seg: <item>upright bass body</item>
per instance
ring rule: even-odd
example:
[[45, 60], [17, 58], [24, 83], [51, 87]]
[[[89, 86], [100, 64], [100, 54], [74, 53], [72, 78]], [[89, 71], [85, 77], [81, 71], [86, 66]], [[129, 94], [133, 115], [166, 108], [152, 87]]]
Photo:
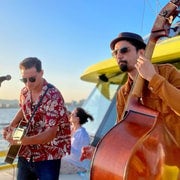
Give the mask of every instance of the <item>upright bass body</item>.
[[168, 135], [167, 129], [162, 125], [163, 121], [158, 118], [159, 113], [150, 109], [140, 105], [135, 102], [134, 107], [129, 111], [124, 120], [123, 120], [110, 130], [102, 139], [97, 146], [92, 162], [91, 172], [90, 176], [92, 180], [97, 180], [102, 178], [104, 180], [130, 180], [134, 179], [139, 180], [170, 180], [179, 180], [178, 176], [180, 165], [180, 160], [177, 155], [180, 155], [180, 149], [177, 144], [173, 142], [171, 135]]
[[[125, 111], [127, 112], [126, 116], [102, 138], [96, 148], [92, 161], [90, 176], [90, 180], [97, 180], [101, 179], [106, 180], [133, 180], [131, 179], [140, 180], [180, 180], [180, 157], [179, 159], [180, 149], [179, 145], [168, 130], [168, 129], [163, 123], [164, 120], [158, 112], [144, 106], [140, 104], [138, 99], [140, 98], [144, 87], [144, 82], [142, 78], [138, 76], [129, 99], [128, 105], [126, 105]], [[146, 47], [145, 54], [148, 59], [151, 59], [156, 42], [160, 37], [168, 35], [168, 32], [173, 19], [180, 13], [177, 10], [180, 5], [180, 0], [171, 0], [162, 10], [159, 14], [152, 29], [149, 41]]]
[[[104, 180], [114, 180], [133, 179], [135, 178], [132, 172], [133, 177], [129, 176], [130, 171], [136, 171], [136, 169], [132, 170], [133, 169], [128, 170], [128, 165], [131, 161], [131, 157], [136, 148], [134, 146], [150, 133], [152, 129], [156, 122], [156, 118], [158, 114], [157, 112], [147, 109], [143, 107], [143, 109], [146, 114], [139, 112], [135, 109], [129, 111], [126, 117], [126, 120], [120, 122], [107, 133], [100, 142], [97, 147], [95, 152], [93, 161], [93, 165], [91, 169], [91, 179], [96, 180], [101, 178]], [[134, 162], [135, 168], [140, 169], [142, 168], [138, 162]], [[137, 105], [138, 110], [141, 107]], [[141, 116], [144, 119], [141, 122]], [[137, 171], [138, 177], [140, 175]]]

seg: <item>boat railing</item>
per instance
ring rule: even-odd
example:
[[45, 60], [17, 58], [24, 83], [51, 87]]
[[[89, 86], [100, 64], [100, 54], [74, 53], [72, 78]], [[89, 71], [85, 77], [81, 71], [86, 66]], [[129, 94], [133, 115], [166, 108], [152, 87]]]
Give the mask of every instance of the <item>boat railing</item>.
[[[0, 143], [2, 147], [1, 146], [0, 155], [0, 170], [8, 169], [9, 168], [13, 168], [17, 166], [17, 161], [16, 161], [12, 164], [5, 163], [4, 160], [7, 154], [8, 147], [6, 150], [5, 147], [7, 144], [7, 143], [1, 136], [0, 140]], [[8, 123], [0, 123], [0, 128], [2, 132], [3, 127], [7, 126], [8, 125], [10, 124]]]
[[7, 152], [7, 150], [1, 150], [0, 153], [0, 161], [1, 159], [0, 166], [0, 170], [8, 169], [9, 168], [13, 168], [17, 167], [17, 162], [16, 161], [12, 164], [5, 163], [4, 160], [6, 156]]

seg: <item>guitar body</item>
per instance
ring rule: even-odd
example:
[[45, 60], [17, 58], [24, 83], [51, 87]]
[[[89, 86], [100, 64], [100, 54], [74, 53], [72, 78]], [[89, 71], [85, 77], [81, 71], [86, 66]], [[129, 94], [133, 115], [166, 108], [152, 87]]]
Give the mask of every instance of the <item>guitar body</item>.
[[10, 147], [9, 148], [5, 159], [4, 162], [11, 164], [13, 163], [21, 147], [21, 145], [10, 145]]
[[[22, 119], [19, 124], [17, 128], [14, 131], [12, 135], [13, 140], [22, 140], [20, 139], [24, 136], [26, 129], [27, 131], [27, 121], [24, 119]], [[21, 147], [21, 145], [9, 145], [9, 148], [6, 156], [4, 162], [11, 164], [13, 163]]]
[[168, 179], [179, 180], [179, 176], [180, 160], [179, 156], [180, 154], [180, 149], [178, 145], [174, 139], [173, 139], [171, 134], [163, 123], [163, 119], [159, 118], [158, 119], [155, 125], [151, 131], [145, 136], [141, 138], [140, 139], [134, 147], [131, 155], [127, 163], [127, 166], [124, 179], [131, 179], [132, 177], [136, 179], [137, 180], [153, 180]]
[[178, 156], [180, 153], [180, 149], [176, 142], [173, 139], [171, 134], [168, 130], [163, 124], [163, 119], [159, 118], [159, 113], [155, 111], [145, 107], [137, 103], [132, 106], [135, 108], [131, 108], [126, 116], [124, 120], [123, 120], [111, 129], [102, 139], [97, 146], [96, 150], [93, 157], [92, 162], [90, 175], [90, 179], [93, 180], [103, 179], [104, 180], [130, 180], [134, 179], [139, 180], [158, 180], [163, 178], [167, 179], [167, 177], [177, 176], [177, 177], [173, 179], [178, 179], [178, 168], [180, 168], [180, 159]]
[[[104, 180], [119, 180], [128, 179], [130, 180], [136, 178], [133, 176], [128, 177], [127, 167], [128, 163], [135, 148], [137, 143], [141, 141], [153, 128], [156, 123], [158, 113], [154, 111], [144, 107], [139, 107], [142, 105], [138, 105], [137, 108], [138, 110], [134, 109], [128, 112], [127, 117], [126, 115], [126, 120], [123, 120], [111, 129], [102, 139], [97, 146], [92, 162], [90, 177], [91, 180], [103, 179]], [[143, 108], [143, 113], [139, 112], [139, 108]], [[132, 172], [136, 171], [135, 169], [133, 170], [131, 169]], [[133, 175], [136, 173], [129, 173]]]

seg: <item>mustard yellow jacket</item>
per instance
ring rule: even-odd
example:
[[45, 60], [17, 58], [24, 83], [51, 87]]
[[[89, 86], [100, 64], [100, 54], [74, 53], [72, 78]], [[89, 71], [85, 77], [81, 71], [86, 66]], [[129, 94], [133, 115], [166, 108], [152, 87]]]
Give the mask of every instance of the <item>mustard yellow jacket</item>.
[[[139, 174], [143, 174], [142, 177], [153, 177], [150, 179], [155, 179], [160, 176], [163, 177], [172, 177], [172, 175], [178, 177], [174, 179], [180, 178], [180, 138], [180, 72], [173, 66], [169, 64], [163, 64], [161, 65], [155, 65], [157, 73], [155, 74], [150, 82], [146, 81], [143, 89], [141, 98], [140, 103], [145, 106], [159, 112], [158, 118], [156, 125], [152, 131], [143, 140], [136, 144], [136, 151], [131, 151], [135, 153], [134, 153], [131, 163], [130, 169], [134, 169]], [[124, 107], [125, 107], [132, 83], [132, 79], [128, 78], [127, 82], [120, 88], [117, 94], [117, 99], [116, 103], [117, 111], [117, 122], [123, 120]], [[169, 176], [166, 175], [169, 174]]]
[[[141, 103], [145, 106], [154, 110], [158, 111], [159, 113], [158, 117], [162, 123], [163, 129], [163, 134], [165, 131], [165, 142], [169, 138], [173, 145], [169, 146], [174, 154], [171, 158], [175, 159], [169, 161], [173, 161], [178, 158], [178, 166], [180, 166], [180, 160], [178, 156], [180, 155], [180, 72], [175, 67], [170, 64], [162, 64], [160, 65], [155, 65], [157, 73], [155, 74], [150, 82], [145, 82], [145, 86], [144, 86], [141, 99]], [[117, 111], [117, 123], [123, 119], [122, 116], [127, 99], [131, 88], [132, 81], [129, 77], [127, 81], [120, 89], [117, 94], [117, 99], [116, 103]], [[176, 146], [175, 150], [172, 148]], [[167, 135], [169, 137], [166, 139]]]

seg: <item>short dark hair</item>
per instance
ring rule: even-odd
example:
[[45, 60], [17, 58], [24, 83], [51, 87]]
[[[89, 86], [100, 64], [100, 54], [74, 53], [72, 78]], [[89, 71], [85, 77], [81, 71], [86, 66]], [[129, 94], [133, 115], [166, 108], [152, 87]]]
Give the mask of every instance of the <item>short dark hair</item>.
[[41, 62], [38, 58], [34, 57], [29, 57], [27, 58], [26, 58], [20, 62], [19, 67], [20, 69], [25, 68], [25, 69], [29, 69], [33, 67], [35, 67], [38, 73], [39, 72], [42, 70], [42, 66]]

